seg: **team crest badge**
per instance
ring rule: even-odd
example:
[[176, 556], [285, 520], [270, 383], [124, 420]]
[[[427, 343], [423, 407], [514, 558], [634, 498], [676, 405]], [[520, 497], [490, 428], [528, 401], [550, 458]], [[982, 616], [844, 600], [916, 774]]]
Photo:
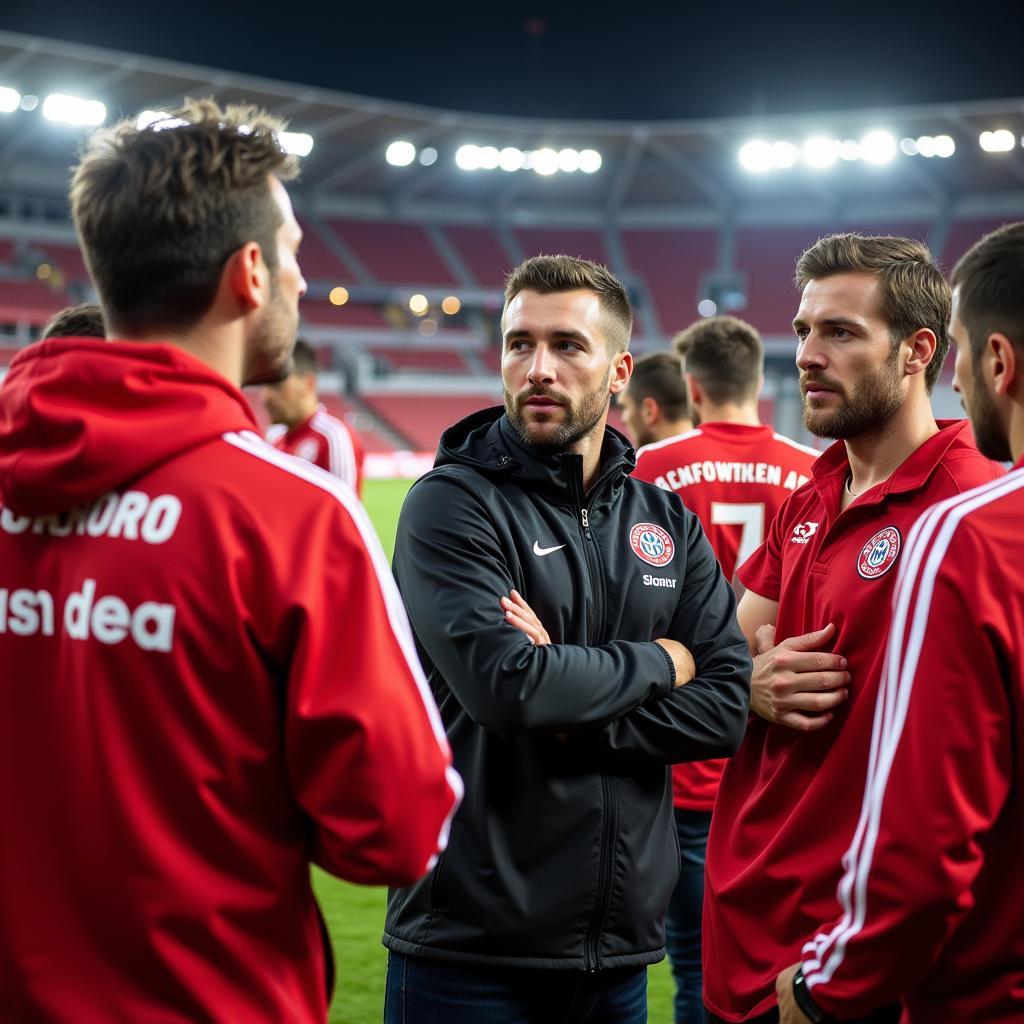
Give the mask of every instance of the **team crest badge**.
[[890, 526], [874, 534], [863, 546], [858, 558], [857, 569], [860, 576], [866, 579], [875, 579], [886, 573], [896, 561], [901, 547], [901, 534], [896, 527]]
[[663, 567], [673, 559], [675, 548], [674, 543], [670, 535], [662, 527], [649, 523], [639, 523], [632, 527], [629, 535], [630, 545], [635, 554], [643, 561], [655, 567]]

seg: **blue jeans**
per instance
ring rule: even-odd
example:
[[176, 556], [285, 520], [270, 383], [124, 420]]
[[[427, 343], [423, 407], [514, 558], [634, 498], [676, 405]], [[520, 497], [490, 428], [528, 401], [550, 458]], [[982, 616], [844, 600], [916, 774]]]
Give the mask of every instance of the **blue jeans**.
[[703, 1021], [701, 933], [705, 859], [711, 812], [674, 808], [681, 860], [680, 873], [666, 916], [666, 945], [676, 986], [675, 1007], [675, 1024], [699, 1024]]
[[641, 967], [609, 969], [593, 972], [495, 967], [438, 962], [389, 953], [383, 1024], [647, 1024], [647, 968]]

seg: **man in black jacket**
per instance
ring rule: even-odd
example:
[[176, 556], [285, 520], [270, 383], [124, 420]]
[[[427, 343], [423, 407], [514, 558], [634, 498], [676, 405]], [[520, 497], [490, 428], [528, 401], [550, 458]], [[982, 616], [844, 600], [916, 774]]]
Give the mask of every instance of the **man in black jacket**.
[[385, 1019], [390, 1024], [543, 1024], [548, 1021], [638, 1024], [646, 1020], [646, 966], [664, 957], [664, 913], [679, 870], [668, 765], [732, 754], [741, 740], [747, 716], [751, 662], [736, 621], [733, 596], [698, 522], [674, 494], [630, 479], [635, 457], [626, 439], [606, 425], [610, 395], [624, 390], [631, 372], [629, 303], [620, 283], [604, 268], [576, 258], [540, 256], [527, 261], [509, 275], [502, 323], [504, 407], [482, 411], [445, 431], [434, 470], [414, 485], [403, 508], [395, 551], [395, 571], [467, 793], [452, 826], [447, 850], [423, 882], [391, 893], [384, 942], [390, 953]]

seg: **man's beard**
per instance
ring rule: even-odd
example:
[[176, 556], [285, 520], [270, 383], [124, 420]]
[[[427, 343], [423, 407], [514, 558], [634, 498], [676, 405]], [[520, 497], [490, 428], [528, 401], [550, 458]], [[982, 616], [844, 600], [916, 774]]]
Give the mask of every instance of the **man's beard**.
[[[532, 386], [513, 396], [507, 388], [503, 388], [504, 404], [508, 420], [524, 444], [541, 452], [556, 453], [567, 450], [594, 430], [606, 412], [609, 401], [608, 388], [610, 370], [601, 386], [587, 393], [574, 405], [568, 396], [549, 388]], [[530, 432], [530, 425], [521, 412], [522, 404], [534, 397], [545, 397], [561, 403], [564, 417], [561, 423], [542, 440], [538, 441]]]
[[978, 450], [989, 459], [1001, 462], [1013, 462], [1013, 456], [1005, 430], [990, 394], [981, 383], [975, 380], [969, 408], [965, 407], [971, 422]]
[[903, 404], [904, 397], [896, 370], [899, 352], [894, 348], [890, 356], [879, 370], [858, 382], [848, 394], [837, 381], [810, 372], [801, 376], [801, 389], [808, 383], [817, 383], [831, 389], [844, 400], [844, 404], [832, 411], [810, 409], [808, 397], [804, 395], [803, 421], [806, 428], [816, 436], [833, 439], [850, 439], [881, 428], [892, 418]]
[[243, 386], [279, 383], [287, 377], [290, 369], [289, 360], [294, 347], [298, 329], [297, 317], [281, 297], [275, 270], [271, 277], [271, 296], [259, 326], [247, 345], [243, 367]]

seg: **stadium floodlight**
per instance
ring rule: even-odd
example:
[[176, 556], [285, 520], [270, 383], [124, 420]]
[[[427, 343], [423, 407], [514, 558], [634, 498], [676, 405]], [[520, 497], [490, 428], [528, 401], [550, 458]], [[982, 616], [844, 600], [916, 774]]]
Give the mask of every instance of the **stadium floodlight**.
[[585, 149], [579, 152], [579, 170], [584, 173], [589, 174], [596, 173], [602, 165], [602, 157], [598, 151], [591, 149]]
[[500, 156], [497, 148], [493, 146], [484, 146], [479, 148], [479, 167], [484, 170], [493, 170], [498, 168]]
[[44, 100], [42, 111], [44, 117], [50, 121], [78, 126], [96, 127], [106, 120], [106, 107], [101, 101], [85, 99], [67, 94], [53, 93]]
[[419, 154], [419, 161], [422, 166], [428, 167], [433, 165], [438, 160], [438, 152], [436, 148], [429, 146], [423, 148]]
[[979, 143], [982, 149], [987, 152], [1009, 152], [1015, 148], [1016, 141], [1013, 133], [1006, 129], [998, 129], [993, 131], [983, 131], [979, 137]]
[[11, 113], [18, 109], [22, 98], [20, 93], [15, 89], [8, 87], [0, 86], [0, 112], [5, 113]]
[[558, 153], [553, 149], [545, 147], [534, 151], [531, 155], [530, 167], [538, 174], [544, 176], [554, 175], [559, 170], [559, 162]]
[[291, 155], [302, 157], [308, 156], [314, 145], [313, 137], [306, 133], [285, 131], [277, 132], [277, 138], [282, 149]]
[[774, 165], [772, 145], [762, 140], [751, 140], [740, 147], [739, 156], [740, 164], [748, 171], [752, 173], [763, 173], [770, 170]]
[[348, 302], [350, 295], [348, 290], [343, 286], [336, 286], [329, 291], [328, 299], [331, 304], [337, 306], [343, 306]]
[[30, 94], [22, 95], [20, 106], [23, 111], [30, 112], [35, 110], [38, 106], [40, 101], [37, 96]]
[[798, 153], [797, 147], [787, 141], [776, 141], [771, 145], [772, 162], [772, 166], [777, 169], [786, 169], [790, 168], [795, 164]]
[[560, 171], [568, 173], [576, 172], [579, 168], [579, 154], [575, 149], [569, 148], [563, 148], [558, 153], [558, 167]]
[[825, 169], [831, 167], [839, 157], [839, 144], [837, 140], [822, 136], [815, 136], [806, 140], [803, 145], [802, 152], [804, 163], [814, 169]]
[[461, 310], [461, 301], [456, 295], [449, 295], [444, 298], [441, 303], [442, 311], [447, 315], [455, 315]]
[[913, 156], [918, 155], [919, 151], [918, 144], [918, 140], [910, 138], [902, 138], [899, 145], [902, 153], [907, 156]]
[[410, 142], [403, 140], [396, 140], [389, 144], [385, 152], [385, 159], [391, 166], [404, 167], [412, 163], [417, 154], [416, 147]]
[[460, 169], [467, 171], [474, 171], [480, 168], [480, 148], [472, 144], [466, 144], [459, 147], [455, 154], [455, 162]]
[[699, 301], [697, 306], [697, 310], [700, 316], [707, 318], [715, 315], [718, 309], [717, 304], [713, 299], [706, 298]]
[[518, 171], [524, 167], [525, 163], [525, 154], [519, 149], [515, 147], [504, 147], [499, 154], [499, 166], [503, 171], [510, 172]]
[[950, 158], [955, 152], [956, 147], [954, 139], [951, 136], [943, 134], [944, 135], [935, 136], [933, 140], [935, 155], [940, 158]]
[[916, 142], [919, 155], [926, 158], [933, 158], [936, 154], [935, 139], [931, 136], [925, 135], [917, 138]]
[[860, 157], [865, 161], [877, 165], [883, 165], [889, 163], [895, 158], [897, 151], [896, 141], [891, 133], [881, 130], [875, 130], [867, 133], [860, 141]]
[[861, 155], [861, 146], [856, 140], [846, 139], [839, 142], [839, 156], [841, 160], [851, 162], [860, 159]]
[[429, 302], [425, 295], [417, 293], [411, 296], [409, 300], [409, 309], [414, 315], [422, 317], [426, 314], [429, 308]]

